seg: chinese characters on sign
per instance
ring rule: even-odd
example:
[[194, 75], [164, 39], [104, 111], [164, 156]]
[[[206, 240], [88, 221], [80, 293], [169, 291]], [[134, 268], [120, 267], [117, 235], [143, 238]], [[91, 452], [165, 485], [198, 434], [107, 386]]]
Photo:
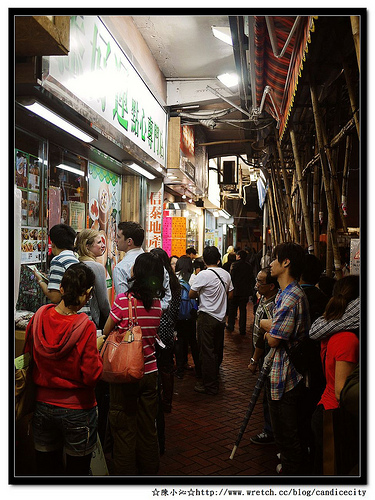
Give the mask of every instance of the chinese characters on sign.
[[95, 16], [71, 16], [71, 49], [68, 56], [50, 56], [49, 75], [55, 79], [149, 155], [159, 163], [165, 167], [166, 159], [167, 114], [153, 96], [120, 47], [105, 26], [100, 18]]
[[185, 255], [186, 251], [186, 217], [169, 217], [169, 212], [164, 212], [163, 223], [163, 249], [167, 252], [169, 256], [174, 255], [180, 256]]
[[161, 248], [161, 232], [162, 200], [162, 194], [161, 190], [157, 191], [158, 192], [151, 191], [148, 201], [147, 216], [146, 244], [146, 250], [149, 251], [153, 248]]

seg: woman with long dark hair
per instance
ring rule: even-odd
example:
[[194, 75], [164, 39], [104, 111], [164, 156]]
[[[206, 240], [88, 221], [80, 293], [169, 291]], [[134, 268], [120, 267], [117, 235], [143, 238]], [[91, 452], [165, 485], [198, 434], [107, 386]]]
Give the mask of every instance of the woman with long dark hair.
[[[44, 476], [59, 475], [75, 476], [80, 475], [89, 476], [91, 456], [97, 441], [97, 405], [95, 397], [95, 386], [101, 376], [103, 368], [102, 361], [97, 348], [96, 327], [86, 314], [78, 312], [88, 300], [93, 290], [96, 277], [89, 267], [80, 263], [71, 265], [65, 272], [60, 285], [61, 300], [57, 305], [51, 304], [42, 306], [31, 319], [26, 330], [25, 352], [31, 352], [33, 361], [33, 379], [37, 387], [36, 406], [32, 421], [37, 473]], [[66, 466], [63, 465], [63, 451], [66, 455]]]
[[162, 248], [154, 248], [149, 252], [158, 256], [161, 260], [168, 273], [172, 297], [169, 308], [163, 312], [160, 322], [158, 333], [164, 347], [156, 345], [157, 359], [162, 392], [161, 394], [163, 411], [167, 413], [171, 413], [174, 384], [174, 334], [179, 308], [181, 297], [181, 290], [180, 283], [175, 273], [172, 268], [168, 255]]
[[136, 259], [132, 270], [131, 287], [128, 292], [119, 294], [115, 300], [104, 328], [104, 336], [108, 336], [111, 331], [116, 327], [120, 330], [128, 330], [129, 306], [129, 298], [132, 303], [141, 329], [145, 367], [144, 377], [136, 383], [110, 384], [110, 399], [109, 418], [110, 430], [113, 441], [114, 475], [156, 475], [159, 467], [159, 453], [157, 433], [155, 423], [158, 406], [158, 371], [155, 350], [155, 342], [162, 312], [160, 299], [164, 297], [165, 291], [163, 287], [164, 271], [163, 264], [157, 255], [149, 253], [142, 253]]
[[[355, 369], [359, 360], [359, 344], [358, 331], [356, 327], [359, 323], [359, 308], [354, 308], [359, 299], [359, 276], [349, 275], [337, 281], [333, 288], [333, 294], [327, 305], [323, 316], [314, 322], [309, 332], [310, 338], [317, 338], [317, 326], [320, 325], [320, 333], [325, 331], [325, 336], [321, 333], [321, 358], [326, 381], [326, 386], [316, 409], [312, 417], [312, 426], [315, 442], [315, 453], [314, 468], [316, 474], [323, 474], [323, 422], [329, 416], [327, 412], [332, 412], [339, 409], [340, 394], [347, 378]], [[349, 311], [356, 311], [357, 316], [356, 320], [352, 318], [345, 320]], [[356, 451], [352, 448], [350, 452], [354, 457]]]
[[[189, 368], [188, 363], [188, 351], [190, 347], [195, 367], [195, 374], [199, 379], [201, 376], [201, 363], [199, 357], [199, 353], [196, 335], [196, 316], [193, 315], [188, 319], [183, 319], [177, 320], [176, 325], [177, 336], [175, 344], [176, 366], [177, 364], [176, 376], [181, 379], [184, 377], [184, 371]], [[181, 256], [176, 263], [176, 274], [179, 280], [180, 285], [190, 289], [189, 281], [194, 271], [191, 259], [187, 256]]]

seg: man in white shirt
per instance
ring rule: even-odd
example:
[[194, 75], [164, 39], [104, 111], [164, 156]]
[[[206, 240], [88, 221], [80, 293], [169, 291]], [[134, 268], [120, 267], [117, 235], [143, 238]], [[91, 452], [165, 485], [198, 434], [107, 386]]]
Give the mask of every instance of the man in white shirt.
[[221, 257], [218, 249], [212, 245], [204, 249], [203, 256], [207, 269], [199, 272], [192, 285], [189, 293], [189, 297], [194, 299], [199, 297], [199, 301], [197, 325], [197, 337], [202, 365], [202, 384], [197, 383], [194, 389], [196, 392], [214, 395], [218, 393], [219, 385], [218, 374], [223, 355], [225, 318], [227, 306], [227, 301], [233, 294], [233, 286], [230, 275], [227, 271], [219, 267]]
[[[144, 230], [139, 223], [131, 221], [124, 222], [120, 222], [118, 226], [118, 230], [116, 239], [118, 251], [125, 252], [125, 257], [115, 266], [113, 273], [113, 278], [116, 295], [127, 292], [131, 286], [131, 281], [130, 281], [132, 268], [137, 257], [145, 251], [141, 247], [144, 240]], [[162, 310], [167, 310], [171, 299], [171, 294], [168, 273], [164, 267], [164, 278], [163, 285], [166, 291], [164, 297], [161, 301]]]

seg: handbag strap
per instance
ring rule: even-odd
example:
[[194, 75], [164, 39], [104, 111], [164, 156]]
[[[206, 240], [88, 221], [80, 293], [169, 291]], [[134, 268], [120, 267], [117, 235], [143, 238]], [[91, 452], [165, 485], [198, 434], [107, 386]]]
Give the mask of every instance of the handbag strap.
[[[135, 325], [138, 325], [137, 312], [136, 307], [137, 309], [137, 299], [129, 293], [128, 296], [128, 317], [129, 323], [128, 327]], [[133, 306], [134, 308], [134, 321], [133, 318]]]
[[221, 282], [223, 286], [225, 291], [227, 290], [226, 287], [226, 286], [223, 281], [219, 274], [211, 268], [207, 269], [211, 271], [217, 276]]

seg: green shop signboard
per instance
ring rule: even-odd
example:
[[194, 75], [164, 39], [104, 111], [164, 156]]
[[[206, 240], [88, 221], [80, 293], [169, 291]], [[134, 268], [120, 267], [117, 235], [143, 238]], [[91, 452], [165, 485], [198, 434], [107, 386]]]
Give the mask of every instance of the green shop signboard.
[[78, 98], [160, 164], [166, 166], [167, 113], [154, 97], [129, 60], [99, 17], [95, 16], [72, 16], [70, 30], [71, 42], [69, 56], [49, 56], [49, 74], [47, 81], [52, 78]]
[[107, 287], [112, 289], [112, 276], [113, 270], [119, 260], [119, 254], [117, 250], [116, 239], [116, 234], [117, 226], [120, 221], [121, 187], [121, 177], [103, 168], [92, 163], [89, 163], [89, 204], [88, 208], [89, 220], [89, 227], [99, 231], [106, 246], [106, 249], [102, 257], [96, 259], [103, 264], [106, 270], [107, 282]]

